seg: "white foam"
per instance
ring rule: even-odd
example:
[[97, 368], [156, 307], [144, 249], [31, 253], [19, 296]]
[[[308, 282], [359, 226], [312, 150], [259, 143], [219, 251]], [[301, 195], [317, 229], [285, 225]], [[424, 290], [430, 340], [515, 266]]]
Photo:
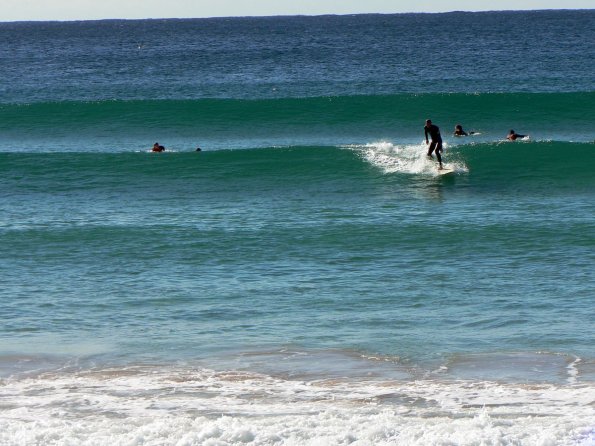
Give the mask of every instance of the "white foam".
[[485, 444], [496, 445], [593, 445], [595, 388], [591, 385], [528, 385], [462, 381], [444, 382], [432, 380], [409, 381], [391, 380], [287, 380], [266, 375], [236, 371], [218, 372], [187, 367], [169, 368], [134, 367], [73, 373], [47, 374], [34, 378], [10, 378], [0, 383], [0, 445], [52, 444], [57, 445], [243, 445], [314, 445], [325, 444], [384, 445], [404, 444], [411, 445], [446, 444], [469, 445]]
[[568, 374], [568, 383], [571, 384], [575, 384], [577, 383], [577, 379], [579, 375], [578, 366], [582, 361], [581, 358], [576, 358], [574, 361], [569, 364], [567, 368]]
[[[427, 154], [427, 146], [423, 143], [416, 145], [396, 145], [390, 142], [381, 141], [358, 146], [349, 146], [349, 148], [360, 152], [365, 160], [376, 167], [380, 168], [385, 173], [402, 173], [434, 176], [438, 175], [436, 159], [428, 159]], [[445, 159], [445, 166], [454, 169], [456, 173], [462, 173], [469, 171], [463, 162]], [[447, 151], [448, 145], [444, 142], [444, 150]]]

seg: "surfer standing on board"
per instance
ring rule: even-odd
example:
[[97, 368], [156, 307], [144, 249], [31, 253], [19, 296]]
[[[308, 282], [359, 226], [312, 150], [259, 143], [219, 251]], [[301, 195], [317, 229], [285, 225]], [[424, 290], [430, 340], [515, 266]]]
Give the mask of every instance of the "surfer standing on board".
[[[428, 157], [432, 158], [432, 152], [435, 152], [439, 163], [439, 169], [443, 169], [441, 154], [442, 150], [443, 151], [441, 134], [438, 126], [434, 125], [430, 119], [427, 119], [425, 124], [424, 129], [426, 144], [429, 144], [427, 155]], [[428, 137], [428, 133], [431, 139], [431, 143], [429, 142]]]

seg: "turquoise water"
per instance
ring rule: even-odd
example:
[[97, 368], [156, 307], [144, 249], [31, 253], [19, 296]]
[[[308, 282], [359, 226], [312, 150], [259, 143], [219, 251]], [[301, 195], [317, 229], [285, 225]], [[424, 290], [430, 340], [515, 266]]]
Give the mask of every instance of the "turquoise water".
[[429, 116], [440, 125], [443, 136], [451, 135], [457, 122], [467, 130], [477, 132], [471, 141], [451, 140], [452, 144], [487, 142], [494, 143], [503, 140], [511, 127], [539, 141], [594, 142], [593, 128], [589, 117], [594, 111], [595, 94], [591, 91], [578, 93], [478, 93], [359, 95], [272, 99], [211, 99], [100, 101], [65, 101], [0, 104], [0, 125], [3, 135], [0, 147], [8, 152], [126, 152], [144, 150], [152, 146], [154, 138], [175, 151], [192, 151], [198, 146], [206, 150], [300, 146], [337, 146], [351, 144], [363, 144], [385, 140], [397, 143], [418, 143], [422, 140], [425, 117]]
[[[595, 244], [595, 128], [593, 124], [593, 11], [508, 13], [97, 22], [0, 24], [0, 53], [12, 62], [1, 66], [0, 89], [0, 271], [0, 444], [476, 444], [593, 445]], [[428, 116], [441, 127], [450, 175], [439, 176], [435, 162], [427, 159], [422, 125]], [[523, 63], [509, 69], [510, 47], [523, 52]], [[450, 135], [457, 122], [476, 135], [459, 138]], [[513, 142], [503, 141], [510, 127], [529, 137]], [[430, 23], [442, 25], [439, 37], [429, 45]], [[475, 57], [453, 60], [447, 57], [456, 48]], [[149, 152], [155, 140], [167, 146], [164, 153]]]
[[[456, 353], [550, 351], [592, 357], [593, 345], [587, 335], [591, 325], [593, 246], [593, 144], [526, 142], [456, 146], [449, 150], [447, 159], [460, 170], [453, 176], [437, 177], [420, 149], [378, 146], [336, 148], [306, 147], [158, 154], [144, 153], [2, 154], [3, 224], [4, 255], [12, 267], [5, 273], [7, 321], [1, 329], [6, 348], [15, 342], [28, 350], [48, 353], [45, 337], [49, 332], [74, 349], [79, 342], [115, 356], [199, 357], [228, 349], [275, 348], [289, 344], [309, 348], [343, 348], [416, 360], [441, 358]], [[408, 151], [420, 154], [411, 160], [405, 156]], [[415, 172], [420, 158], [425, 171]]]

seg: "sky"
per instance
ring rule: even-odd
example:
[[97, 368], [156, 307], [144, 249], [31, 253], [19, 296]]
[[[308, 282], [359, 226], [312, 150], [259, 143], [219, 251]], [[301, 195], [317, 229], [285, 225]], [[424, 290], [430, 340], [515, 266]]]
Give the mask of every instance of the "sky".
[[230, 0], [0, 0], [0, 21], [61, 20], [130, 19], [155, 18], [187, 18], [241, 16], [304, 15], [374, 13], [429, 12], [505, 10], [556, 9], [593, 9], [595, 2], [590, 0], [414, 0]]

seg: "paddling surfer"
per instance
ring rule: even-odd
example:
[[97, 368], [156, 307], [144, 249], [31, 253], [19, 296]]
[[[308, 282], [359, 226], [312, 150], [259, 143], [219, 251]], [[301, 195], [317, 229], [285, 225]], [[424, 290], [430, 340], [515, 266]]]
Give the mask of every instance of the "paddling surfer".
[[522, 135], [517, 133], [513, 130], [511, 129], [508, 134], [507, 137], [508, 140], [513, 141], [517, 139], [520, 139], [525, 138], [526, 135]]
[[455, 127], [455, 129], [453, 135], [456, 136], [466, 136], [478, 134], [474, 131], [470, 131], [468, 132], [464, 131], [461, 124], [457, 124]]
[[455, 127], [455, 129], [453, 135], [456, 136], [467, 136], [470, 134], [463, 130], [462, 125], [458, 124]]
[[165, 151], [165, 147], [161, 145], [157, 142], [153, 145], [152, 152], [161, 152]]

